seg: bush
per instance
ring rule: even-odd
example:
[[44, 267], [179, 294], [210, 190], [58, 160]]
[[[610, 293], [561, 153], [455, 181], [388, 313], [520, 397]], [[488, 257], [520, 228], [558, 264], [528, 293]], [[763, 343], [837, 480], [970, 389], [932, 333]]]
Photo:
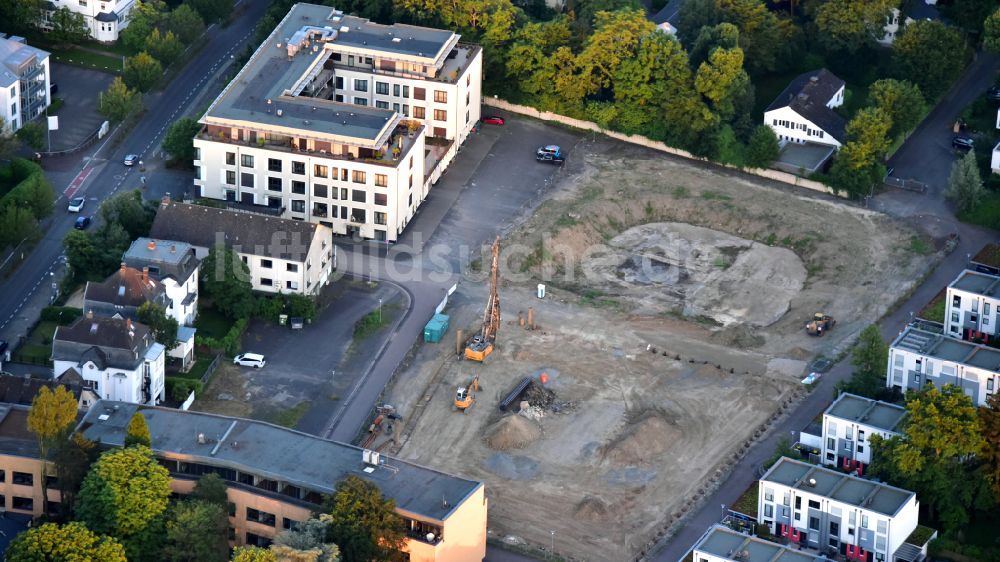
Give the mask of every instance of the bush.
[[248, 323], [247, 319], [240, 319], [235, 322], [224, 337], [220, 339], [208, 337], [203, 338], [196, 335], [196, 344], [214, 349], [222, 349], [227, 355], [234, 356], [240, 352], [241, 346], [241, 339]]
[[71, 307], [50, 306], [42, 309], [40, 316], [40, 321], [47, 321], [56, 322], [62, 325], [68, 325], [82, 316], [82, 309]]
[[165, 382], [165, 388], [167, 396], [171, 399], [178, 402], [184, 402], [193, 390], [196, 396], [201, 394], [203, 387], [200, 381], [190, 379], [174, 377], [168, 377]]

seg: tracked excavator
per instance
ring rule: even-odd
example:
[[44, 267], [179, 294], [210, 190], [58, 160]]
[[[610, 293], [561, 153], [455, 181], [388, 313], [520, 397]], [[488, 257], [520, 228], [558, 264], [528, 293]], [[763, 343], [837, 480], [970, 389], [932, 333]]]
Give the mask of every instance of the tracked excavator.
[[500, 238], [497, 236], [492, 246], [491, 257], [490, 284], [490, 290], [485, 309], [482, 326], [479, 332], [475, 334], [467, 341], [464, 353], [466, 359], [482, 362], [493, 352], [496, 335], [500, 324], [500, 306], [498, 292], [498, 271]]
[[474, 404], [476, 400], [475, 393], [480, 390], [479, 381], [479, 375], [477, 374], [466, 386], [458, 388], [454, 402], [454, 407], [458, 410], [464, 412]]

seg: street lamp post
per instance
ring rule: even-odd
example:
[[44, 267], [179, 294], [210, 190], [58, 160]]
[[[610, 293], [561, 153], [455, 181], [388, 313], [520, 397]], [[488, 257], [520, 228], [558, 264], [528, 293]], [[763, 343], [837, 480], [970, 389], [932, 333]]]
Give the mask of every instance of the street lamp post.
[[379, 308], [378, 309], [378, 319], [379, 325], [381, 325], [382, 319], [382, 298], [379, 298], [378, 301]]
[[555, 532], [554, 530], [550, 530], [551, 539], [550, 542], [550, 556], [554, 556], [554, 536]]

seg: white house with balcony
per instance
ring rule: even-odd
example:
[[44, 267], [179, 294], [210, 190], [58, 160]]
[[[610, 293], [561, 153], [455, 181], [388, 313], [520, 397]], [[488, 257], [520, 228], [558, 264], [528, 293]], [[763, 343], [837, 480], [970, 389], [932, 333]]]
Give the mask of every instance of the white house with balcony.
[[904, 392], [911, 389], [916, 390], [928, 384], [939, 386], [950, 384], [958, 386], [971, 398], [973, 404], [981, 407], [996, 390], [1000, 380], [1000, 350], [988, 346], [950, 337], [912, 325], [906, 327], [890, 345], [886, 386]]
[[836, 470], [782, 457], [759, 479], [758, 521], [768, 526], [772, 534], [802, 547], [824, 552], [833, 551], [850, 560], [861, 562], [877, 562], [915, 559], [910, 552], [914, 548], [906, 542], [918, 524], [919, 503], [913, 492], [849, 475]]
[[63, 8], [82, 15], [93, 39], [102, 42], [112, 42], [117, 40], [120, 32], [127, 27], [131, 11], [134, 7], [136, 0], [50, 0], [45, 3], [48, 10], [43, 21], [43, 27], [50, 27], [49, 19], [53, 11]]
[[383, 26], [324, 6], [297, 3], [200, 119], [205, 128], [194, 139], [197, 190], [200, 196], [225, 201], [232, 207], [322, 224], [340, 234], [394, 243], [480, 117], [481, 48], [459, 42], [459, 36], [451, 32], [404, 25]]
[[34, 119], [43, 114], [51, 102], [50, 87], [49, 53], [28, 45], [23, 37], [0, 35], [0, 110], [0, 116], [4, 121], [4, 132], [9, 133], [15, 132]]
[[801, 74], [793, 80], [775, 99], [766, 109], [764, 115], [764, 124], [771, 127], [782, 145], [790, 143], [823, 145], [838, 148], [845, 142], [845, 120], [833, 110], [843, 104], [845, 92], [845, 82], [824, 68]]
[[102, 317], [88, 313], [69, 326], [59, 326], [53, 335], [52, 356], [54, 367], [54, 376], [57, 380], [65, 373], [72, 371], [77, 373], [84, 379], [84, 386], [102, 399], [149, 405], [156, 405], [165, 398], [165, 347], [155, 342], [151, 333], [147, 327], [128, 318]]
[[824, 465], [838, 467], [844, 470], [853, 471], [860, 476], [871, 462], [872, 457], [871, 436], [877, 435], [885, 439], [901, 435], [903, 421], [906, 415], [906, 409], [901, 406], [867, 398], [848, 393], [843, 393], [824, 411], [822, 423], [822, 461]]
[[167, 297], [166, 313], [177, 320], [180, 326], [191, 326], [196, 319], [199, 290], [198, 279], [200, 263], [193, 246], [187, 243], [173, 240], [163, 240], [141, 237], [133, 242], [123, 256], [123, 262], [130, 267], [146, 272], [150, 278], [155, 280], [163, 286]]

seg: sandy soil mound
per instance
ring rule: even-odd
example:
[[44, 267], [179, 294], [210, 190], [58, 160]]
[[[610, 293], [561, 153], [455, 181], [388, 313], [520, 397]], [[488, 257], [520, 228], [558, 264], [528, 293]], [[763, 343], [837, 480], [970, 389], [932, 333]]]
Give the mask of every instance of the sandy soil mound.
[[650, 415], [627, 427], [618, 439], [605, 445], [603, 449], [603, 458], [607, 461], [620, 466], [631, 466], [644, 464], [651, 461], [668, 448], [670, 444], [680, 436], [680, 430], [663, 418], [657, 415]]
[[509, 415], [496, 422], [487, 428], [483, 439], [485, 444], [493, 450], [504, 451], [511, 449], [519, 449], [529, 445], [541, 437], [541, 428], [536, 422], [519, 415]]
[[608, 515], [608, 508], [604, 501], [593, 496], [587, 496], [578, 503], [574, 511], [573, 516], [576, 520], [591, 522], [601, 522], [606, 520]]

